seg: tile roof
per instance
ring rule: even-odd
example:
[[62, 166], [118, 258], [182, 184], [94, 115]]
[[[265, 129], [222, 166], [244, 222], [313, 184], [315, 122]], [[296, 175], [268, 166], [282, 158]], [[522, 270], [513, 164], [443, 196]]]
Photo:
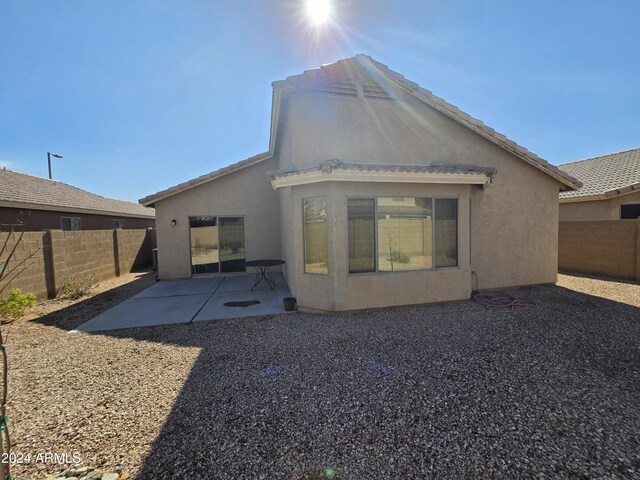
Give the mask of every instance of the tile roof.
[[275, 149], [275, 137], [282, 94], [322, 80], [324, 75], [339, 75], [343, 72], [357, 69], [368, 68], [387, 79], [394, 82], [428, 105], [518, 157], [564, 184], [566, 189], [577, 189], [582, 185], [578, 180], [514, 142], [478, 120], [463, 112], [453, 105], [436, 96], [430, 91], [407, 79], [401, 74], [390, 69], [385, 65], [372, 59], [370, 56], [360, 54], [353, 57], [324, 65], [319, 68], [305, 71], [301, 74], [288, 77], [286, 79], [272, 82], [273, 90], [271, 110], [271, 127], [269, 151], [236, 163], [175, 186], [147, 196], [139, 200], [142, 205], [153, 206], [156, 201], [176, 194], [272, 157]]
[[94, 194], [56, 180], [52, 180], [4, 169], [0, 173], [0, 203], [6, 206], [13, 203], [22, 205], [27, 204], [36, 211], [39, 206], [49, 210], [53, 207], [60, 207], [67, 210], [90, 211], [97, 214], [113, 214], [147, 218], [155, 218], [155, 210], [130, 202], [113, 199]]
[[139, 200], [140, 205], [153, 206], [155, 202], [169, 196], [171, 196], [210, 181], [236, 171], [272, 157], [269, 152], [265, 152], [232, 164], [196, 178], [145, 197]]
[[420, 100], [433, 108], [463, 125], [530, 164], [555, 178], [562, 183], [569, 189], [578, 189], [581, 185], [580, 181], [504, 136], [482, 122], [463, 112], [457, 107], [436, 96], [432, 92], [421, 87], [416, 83], [407, 79], [401, 74], [392, 70], [387, 66], [373, 59], [369, 55], [359, 54], [354, 57], [345, 59], [310, 70], [305, 71], [301, 74], [288, 77], [284, 80], [273, 82], [274, 89], [289, 90], [312, 84], [319, 81], [326, 75], [339, 75], [339, 70], [369, 69], [387, 80], [392, 81], [400, 85]]
[[332, 159], [317, 165], [301, 169], [292, 168], [267, 172], [270, 179], [297, 175], [314, 171], [326, 171], [339, 170], [352, 171], [385, 172], [420, 173], [442, 173], [475, 174], [484, 174], [493, 177], [497, 171], [495, 168], [464, 165], [433, 163], [429, 165], [371, 164], [365, 164], [347, 163]]
[[607, 198], [631, 191], [640, 189], [640, 148], [628, 150], [560, 165], [563, 170], [576, 177], [583, 183], [583, 187], [576, 191], [560, 193], [560, 199], [580, 199], [586, 197], [602, 197]]

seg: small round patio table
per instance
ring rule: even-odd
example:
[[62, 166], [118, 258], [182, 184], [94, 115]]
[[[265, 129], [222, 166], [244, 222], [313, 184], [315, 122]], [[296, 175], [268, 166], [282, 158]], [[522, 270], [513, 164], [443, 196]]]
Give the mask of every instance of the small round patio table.
[[268, 277], [268, 270], [270, 267], [279, 266], [285, 264], [285, 260], [275, 259], [262, 259], [258, 260], [251, 260], [245, 262], [245, 266], [251, 268], [256, 268], [256, 281], [253, 286], [251, 290], [252, 292], [263, 280], [269, 286], [272, 291], [275, 285], [275, 281]]

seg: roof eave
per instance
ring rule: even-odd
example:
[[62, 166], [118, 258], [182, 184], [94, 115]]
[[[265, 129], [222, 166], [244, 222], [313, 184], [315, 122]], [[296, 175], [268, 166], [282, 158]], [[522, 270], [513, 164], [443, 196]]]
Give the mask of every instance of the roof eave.
[[160, 201], [209, 182], [272, 158], [271, 152], [264, 152], [232, 165], [227, 166], [215, 171], [169, 188], [138, 200], [139, 204], [149, 207], [154, 207], [156, 202]]
[[640, 192], [640, 182], [616, 189], [613, 189], [600, 194], [578, 196], [562, 197], [559, 199], [560, 203], [573, 203], [593, 201], [600, 201], [607, 200], [618, 197]]
[[101, 210], [68, 206], [53, 205], [24, 202], [16, 202], [4, 200], [0, 200], [0, 207], [42, 211], [48, 211], [70, 213], [89, 214], [96, 215], [131, 218], [150, 219], [155, 219], [155, 213], [146, 215], [146, 214], [127, 213], [108, 210]]
[[610, 198], [629, 194], [634, 193], [640, 191], [640, 182], [638, 182], [621, 188], [615, 189], [610, 190], [604, 193], [605, 197]]
[[572, 203], [586, 202], [593, 201], [606, 200], [607, 198], [603, 195], [586, 195], [584, 196], [580, 196], [559, 198], [559, 204]]

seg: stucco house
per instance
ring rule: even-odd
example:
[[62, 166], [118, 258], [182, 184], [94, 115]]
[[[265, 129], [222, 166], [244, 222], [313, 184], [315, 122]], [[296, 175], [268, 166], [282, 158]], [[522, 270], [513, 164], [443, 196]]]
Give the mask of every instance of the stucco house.
[[0, 168], [0, 229], [5, 230], [17, 229], [29, 231], [38, 231], [46, 229], [79, 230], [95, 230], [119, 228], [151, 228], [155, 226], [155, 214], [154, 210], [135, 203], [104, 197], [58, 181], [9, 170]]
[[334, 311], [468, 299], [476, 276], [481, 289], [556, 282], [557, 273], [558, 192], [579, 189], [579, 181], [368, 56], [359, 55], [273, 83], [273, 97], [269, 151], [141, 199], [141, 204], [156, 207], [160, 278], [167, 279], [203, 274], [243, 272], [243, 259], [281, 258], [286, 261], [282, 270], [301, 310]]
[[560, 221], [640, 219], [640, 148], [638, 148], [560, 165], [560, 168], [577, 178], [583, 183], [583, 187], [575, 191], [567, 191], [560, 193]]

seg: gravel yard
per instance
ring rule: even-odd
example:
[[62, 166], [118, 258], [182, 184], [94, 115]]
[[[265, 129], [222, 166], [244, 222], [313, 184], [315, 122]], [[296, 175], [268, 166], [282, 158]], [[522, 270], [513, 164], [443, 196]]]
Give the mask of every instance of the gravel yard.
[[[66, 334], [93, 314], [152, 283], [150, 274], [55, 311], [50, 306], [42, 318], [14, 324], [9, 332], [11, 423], [15, 451], [34, 456], [41, 452], [80, 452], [83, 464], [111, 471], [118, 465], [133, 478], [151, 479], [214, 478], [394, 478], [529, 477], [543, 474], [555, 478], [639, 478], [640, 469], [640, 285], [561, 275], [558, 286], [513, 289], [511, 294], [536, 301], [536, 307], [509, 312], [490, 311], [470, 302], [390, 309], [335, 316], [299, 314], [117, 331], [106, 334]], [[65, 467], [32, 462], [14, 467], [15, 478], [42, 478]]]

